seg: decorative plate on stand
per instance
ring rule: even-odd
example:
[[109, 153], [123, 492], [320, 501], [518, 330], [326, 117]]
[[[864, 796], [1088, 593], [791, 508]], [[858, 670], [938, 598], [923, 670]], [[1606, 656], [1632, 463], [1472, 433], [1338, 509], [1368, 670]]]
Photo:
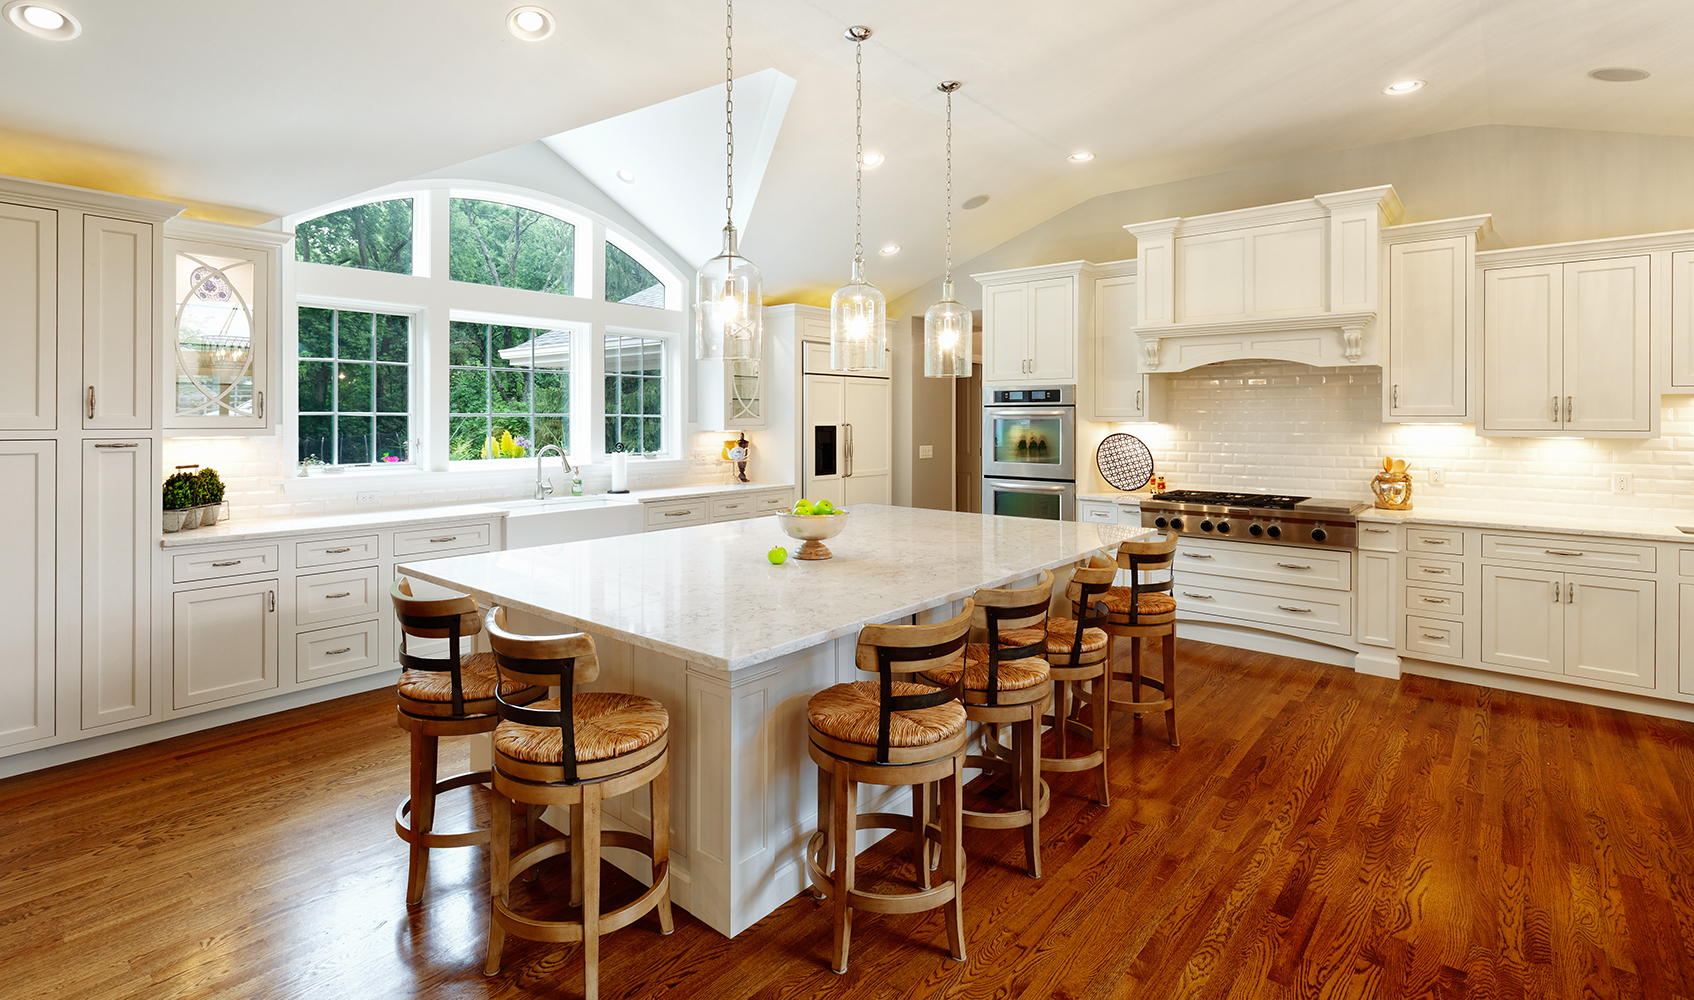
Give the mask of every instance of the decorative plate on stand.
[[1113, 433], [1104, 439], [1097, 450], [1096, 459], [1097, 467], [1103, 479], [1114, 488], [1128, 492], [1139, 489], [1147, 484], [1151, 478], [1154, 467], [1153, 459], [1147, 446], [1139, 439], [1127, 433]]

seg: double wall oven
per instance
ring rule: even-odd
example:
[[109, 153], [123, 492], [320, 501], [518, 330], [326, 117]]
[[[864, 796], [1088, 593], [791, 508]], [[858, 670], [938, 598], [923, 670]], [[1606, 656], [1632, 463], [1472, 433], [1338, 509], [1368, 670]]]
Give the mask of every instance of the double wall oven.
[[993, 387], [983, 415], [983, 513], [1053, 520], [1074, 520], [1076, 516], [1075, 471], [1076, 467], [1075, 386], [1026, 387]]

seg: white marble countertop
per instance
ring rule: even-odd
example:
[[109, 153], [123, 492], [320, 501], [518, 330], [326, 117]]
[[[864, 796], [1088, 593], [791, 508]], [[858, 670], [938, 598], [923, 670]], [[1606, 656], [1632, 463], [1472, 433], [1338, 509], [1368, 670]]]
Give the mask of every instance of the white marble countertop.
[[1128, 492], [1115, 490], [1110, 492], [1090, 493], [1079, 493], [1076, 498], [1080, 501], [1103, 501], [1121, 503], [1137, 503], [1153, 495], [1153, 491], [1148, 490]]
[[1059, 522], [863, 504], [852, 508], [845, 531], [826, 542], [834, 558], [770, 565], [765, 554], [776, 544], [795, 552], [801, 544], [782, 533], [776, 518], [768, 517], [508, 551], [403, 563], [399, 571], [497, 603], [707, 666], [733, 672], [828, 640], [854, 634], [863, 624], [887, 622], [969, 596], [979, 587], [1001, 586], [1042, 570], [1069, 565], [1093, 550], [1152, 533], [1138, 527]]
[[794, 484], [753, 482], [749, 483], [735, 483], [703, 484], [635, 490], [628, 493], [615, 495], [646, 502], [658, 500], [677, 499], [726, 493], [768, 490], [792, 489]]
[[207, 527], [162, 534], [161, 547], [168, 548], [215, 543], [248, 542], [282, 534], [364, 530], [404, 526], [435, 521], [506, 517], [508, 512], [497, 505], [455, 505], [334, 514], [246, 519], [238, 517]]
[[[1622, 519], [1610, 516], [1583, 515], [1573, 516], [1470, 510], [1415, 509], [1404, 511], [1386, 510], [1372, 507], [1359, 514], [1360, 521], [1385, 522], [1437, 526], [1495, 528], [1604, 537], [1636, 538], [1660, 541], [1694, 542], [1694, 536], [1679, 531], [1676, 522]], [[1694, 527], [1694, 511], [1683, 523]]]

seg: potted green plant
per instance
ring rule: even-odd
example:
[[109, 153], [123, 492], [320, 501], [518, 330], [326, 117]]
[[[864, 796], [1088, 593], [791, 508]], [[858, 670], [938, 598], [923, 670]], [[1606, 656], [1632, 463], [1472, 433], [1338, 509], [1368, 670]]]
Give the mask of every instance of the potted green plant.
[[225, 487], [219, 475], [215, 469], [209, 467], [201, 470], [195, 477], [196, 499], [203, 510], [201, 525], [213, 525], [220, 519], [222, 507], [225, 496]]
[[168, 533], [183, 529], [191, 510], [195, 515], [195, 526], [198, 526], [198, 511], [194, 509], [196, 500], [194, 476], [184, 473], [176, 473], [164, 480], [162, 501], [163, 511], [163, 530]]

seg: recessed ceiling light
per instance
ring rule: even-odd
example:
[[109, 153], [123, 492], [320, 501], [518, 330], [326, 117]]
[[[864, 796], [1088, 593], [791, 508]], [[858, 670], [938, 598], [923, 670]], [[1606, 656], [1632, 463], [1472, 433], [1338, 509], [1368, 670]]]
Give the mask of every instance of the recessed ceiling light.
[[868, 153], [864, 155], [863, 163], [866, 168], [873, 168], [878, 166], [885, 162], [885, 157], [879, 153]]
[[903, 248], [897, 244], [891, 244], [881, 248], [880, 253], [886, 256], [890, 256], [898, 253]]
[[625, 169], [618, 169], [616, 173], [617, 178], [624, 183], [629, 184], [634, 184], [636, 180], [636, 175], [630, 171]]
[[1592, 78], [1606, 82], [1636, 82], [1647, 78], [1651, 75], [1646, 71], [1634, 68], [1620, 67], [1606, 67], [1592, 70], [1587, 74]]
[[67, 12], [55, 6], [30, 0], [15, 0], [2, 8], [5, 17], [16, 27], [34, 36], [50, 40], [67, 40], [77, 37], [82, 30], [79, 22]]
[[1080, 151], [1069, 155], [1068, 160], [1074, 163], [1081, 163], [1091, 161], [1094, 157], [1093, 153], [1084, 151]]
[[520, 40], [537, 41], [550, 37], [554, 29], [554, 20], [552, 15], [542, 8], [534, 6], [521, 6], [510, 11], [505, 21], [509, 32]]
[[989, 201], [989, 196], [985, 195], [977, 195], [968, 199], [961, 204], [961, 208], [967, 210], [972, 210], [981, 207]]
[[1425, 85], [1425, 81], [1416, 79], [1396, 82], [1385, 87], [1382, 92], [1388, 95], [1395, 96], [1407, 94], [1417, 91]]

